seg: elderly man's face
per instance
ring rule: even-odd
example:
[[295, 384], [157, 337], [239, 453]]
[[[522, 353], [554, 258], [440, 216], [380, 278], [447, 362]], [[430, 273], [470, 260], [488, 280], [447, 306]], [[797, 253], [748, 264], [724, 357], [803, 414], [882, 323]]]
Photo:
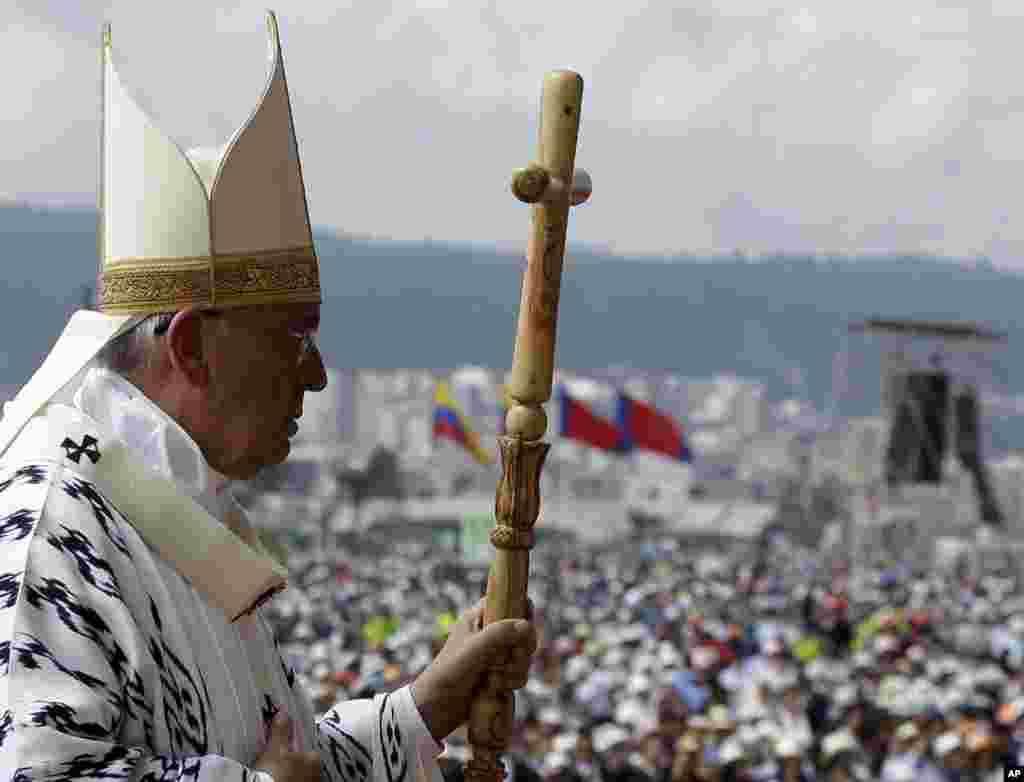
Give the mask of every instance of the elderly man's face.
[[204, 451], [213, 468], [235, 479], [247, 479], [265, 467], [283, 462], [289, 453], [292, 422], [303, 414], [303, 398], [306, 391], [319, 391], [326, 387], [326, 373], [318, 350], [304, 351], [302, 341], [296, 334], [307, 333], [319, 326], [319, 304], [250, 307], [224, 311], [211, 326], [206, 355], [209, 371], [203, 417]]

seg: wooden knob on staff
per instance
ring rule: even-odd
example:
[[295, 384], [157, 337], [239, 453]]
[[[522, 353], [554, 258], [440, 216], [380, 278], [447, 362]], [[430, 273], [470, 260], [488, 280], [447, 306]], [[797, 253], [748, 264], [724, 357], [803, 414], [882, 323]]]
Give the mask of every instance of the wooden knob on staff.
[[585, 170], [577, 168], [574, 172], [570, 194], [570, 205], [575, 206], [580, 205], [588, 200], [592, 193], [592, 181], [590, 176]]
[[551, 178], [547, 170], [542, 166], [534, 164], [514, 172], [511, 186], [512, 192], [520, 201], [530, 204], [536, 203], [542, 200], [550, 185]]
[[[514, 173], [511, 185], [512, 192], [521, 202], [533, 204], [543, 201], [557, 202], [563, 191], [561, 181], [552, 177], [544, 167], [537, 164], [533, 164]], [[572, 206], [580, 205], [588, 200], [592, 192], [592, 181], [590, 175], [582, 169], [578, 168], [574, 170], [569, 200]]]

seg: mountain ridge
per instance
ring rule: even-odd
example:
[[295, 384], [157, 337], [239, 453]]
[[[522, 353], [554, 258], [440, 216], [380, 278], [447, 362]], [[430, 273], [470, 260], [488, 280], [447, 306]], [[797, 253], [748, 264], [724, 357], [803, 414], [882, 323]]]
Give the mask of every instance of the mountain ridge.
[[[724, 373], [761, 380], [772, 400], [804, 395], [821, 409], [832, 403], [835, 360], [849, 322], [877, 316], [979, 322], [1008, 335], [1008, 347], [998, 352], [996, 390], [1009, 395], [1024, 390], [1024, 363], [1014, 358], [1013, 345], [1024, 342], [1024, 326], [1017, 323], [1018, 304], [1024, 300], [1024, 277], [984, 261], [915, 256], [770, 256], [753, 259], [738, 255], [710, 258], [695, 256], [613, 256], [592, 248], [569, 245], [560, 302], [557, 366], [587, 372], [616, 365], [699, 378]], [[524, 261], [516, 252], [465, 243], [397, 241], [315, 230], [324, 296], [320, 342], [328, 364], [342, 368], [439, 368], [470, 364], [507, 366], [511, 359]], [[32, 374], [94, 279], [97, 217], [95, 211], [0, 203], [0, 236], [4, 237], [5, 274], [0, 296], [7, 339], [0, 354], [0, 385], [17, 388]], [[878, 346], [858, 343], [849, 354], [849, 391], [838, 400], [843, 415], [869, 414], [878, 408]], [[1024, 426], [1015, 419], [999, 420], [993, 441], [999, 448], [1024, 448]]]

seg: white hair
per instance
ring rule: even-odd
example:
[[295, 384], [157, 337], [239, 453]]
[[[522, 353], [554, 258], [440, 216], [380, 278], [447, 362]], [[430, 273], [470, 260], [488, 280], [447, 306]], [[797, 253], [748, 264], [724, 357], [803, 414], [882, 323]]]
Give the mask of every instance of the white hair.
[[105, 345], [96, 356], [93, 362], [95, 366], [106, 369], [125, 377], [145, 365], [155, 349], [160, 337], [168, 328], [176, 312], [154, 313], [146, 317], [135, 326]]

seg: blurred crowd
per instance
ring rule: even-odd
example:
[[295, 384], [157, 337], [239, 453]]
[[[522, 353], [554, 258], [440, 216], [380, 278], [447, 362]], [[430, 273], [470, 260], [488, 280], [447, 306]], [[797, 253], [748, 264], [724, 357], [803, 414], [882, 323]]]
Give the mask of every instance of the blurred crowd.
[[[517, 695], [516, 722], [506, 764], [512, 782], [619, 782], [917, 780], [921, 782], [1003, 780], [1003, 768], [1024, 762], [1024, 604], [1015, 573], [933, 574], [894, 560], [850, 569], [844, 562], [829, 562], [776, 533], [763, 535], [756, 544], [708, 544], [653, 538], [613, 547], [539, 547], [532, 553], [530, 591], [542, 639], [528, 686]], [[460, 565], [455, 556], [429, 544], [407, 544], [372, 553], [352, 546], [331, 554], [293, 550], [288, 563], [297, 585], [267, 607], [285, 656], [322, 711], [335, 701], [401, 687], [426, 666], [443, 643], [448, 625], [483, 594], [485, 572]], [[449, 738], [441, 764], [448, 782], [461, 779], [468, 748], [462, 731]]]

